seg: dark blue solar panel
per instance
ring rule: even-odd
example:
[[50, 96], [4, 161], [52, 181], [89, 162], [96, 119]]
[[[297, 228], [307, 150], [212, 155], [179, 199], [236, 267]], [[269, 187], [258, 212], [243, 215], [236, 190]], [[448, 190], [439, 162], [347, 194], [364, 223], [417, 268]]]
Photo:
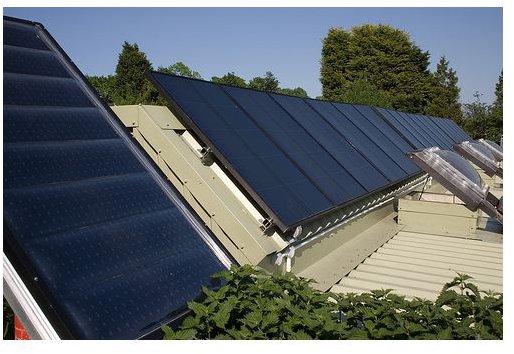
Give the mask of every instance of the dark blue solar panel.
[[3, 112], [4, 116], [4, 142], [27, 142], [61, 140], [111, 139], [118, 137], [100, 112], [99, 107], [55, 107], [37, 106], [33, 107], [23, 106], [4, 106]]
[[441, 129], [429, 116], [423, 115], [417, 115], [418, 119], [419, 119], [420, 123], [425, 124], [432, 134], [438, 138], [442, 143], [441, 147], [444, 149], [452, 149], [453, 141], [444, 130]]
[[420, 149], [428, 147], [429, 143], [425, 141], [422, 137], [418, 135], [416, 131], [410, 126], [406, 124], [402, 118], [396, 114], [398, 112], [378, 107], [376, 109], [389, 124], [395, 129], [416, 149]]
[[[289, 114], [267, 94], [257, 91], [233, 87], [225, 87], [224, 89], [253, 120], [258, 127], [286, 154], [334, 205], [338, 205], [364, 193], [365, 189], [372, 190], [386, 182], [381, 175], [375, 171], [361, 182], [357, 182], [360, 175], [371, 167], [364, 158], [349, 146], [339, 146], [347, 156], [347, 159], [354, 159], [353, 165], [349, 166], [336, 159], [317, 141], [302, 126]], [[348, 182], [343, 184], [341, 181]]]
[[473, 139], [463, 131], [455, 122], [450, 119], [446, 119], [438, 117], [431, 117], [436, 125], [437, 125], [443, 130], [444, 130], [454, 143], [459, 143], [463, 141], [470, 141]]
[[[410, 149], [409, 145], [404, 140], [404, 139], [391, 129], [390, 131], [381, 126], [378, 128], [370, 122], [377, 119], [381, 119], [371, 110], [365, 114], [361, 112], [352, 105], [348, 104], [334, 103], [331, 105], [335, 110], [332, 120], [335, 127], [342, 131], [346, 131], [350, 132], [355, 144], [364, 145], [362, 142], [366, 142], [364, 148], [371, 146], [376, 145], [389, 156], [394, 163], [400, 166], [405, 173], [402, 178], [407, 174], [419, 172], [419, 169], [406, 157], [405, 152], [401, 150], [398, 146], [406, 146], [405, 149]], [[398, 143], [396, 146], [388, 137], [388, 132], [392, 139]], [[387, 159], [383, 158], [382, 163], [387, 163]], [[339, 111], [339, 116], [335, 113]], [[363, 133], [366, 138], [362, 137]]]
[[425, 135], [432, 144], [432, 146], [436, 146], [446, 149], [450, 147], [446, 144], [441, 136], [433, 130], [428, 121], [421, 116], [416, 114], [408, 113], [403, 113], [404, 116], [411, 122], [418, 127], [419, 130], [425, 133]]
[[36, 49], [4, 45], [4, 72], [33, 75], [39, 75], [59, 77], [70, 77], [69, 74], [61, 64], [55, 54], [56, 53], [46, 50], [38, 50]]
[[[376, 111], [373, 107], [363, 105], [355, 105], [351, 105], [366, 119], [363, 121], [357, 119], [355, 124], [359, 124], [363, 127], [360, 129], [369, 134], [382, 134], [394, 145], [404, 153], [411, 151], [413, 147], [405, 137], [398, 131], [392, 128], [384, 119], [381, 114]], [[413, 166], [418, 171], [419, 169], [409, 159], [410, 166]], [[365, 123], [369, 121], [369, 124]], [[377, 139], [376, 137], [371, 139]]]
[[283, 225], [288, 226], [332, 207], [333, 203], [328, 198], [272, 139], [228, 96], [220, 86], [212, 83], [156, 73], [152, 73], [153, 78], [180, 107], [192, 121], [188, 122], [214, 147], [227, 162], [227, 166], [249, 186], [265, 204]]
[[390, 110], [390, 113], [395, 116], [398, 121], [405, 127], [410, 130], [413, 135], [424, 144], [425, 147], [431, 147], [437, 145], [433, 140], [424, 130], [420, 128], [418, 124], [414, 121], [404, 112], [397, 111], [393, 110]]
[[[326, 144], [331, 143], [334, 154], [341, 153], [340, 147], [341, 141], [355, 147], [360, 153], [370, 161], [370, 163], [392, 182], [405, 177], [407, 173], [369, 138], [350, 122], [329, 102], [308, 99], [302, 100], [305, 105], [302, 109], [308, 112], [315, 112], [323, 118], [315, 121], [311, 119], [305, 121], [306, 126], [312, 131], [317, 132], [317, 139]], [[351, 159], [347, 164], [352, 164]]]
[[157, 181], [148, 164], [144, 166], [129, 143], [129, 138], [120, 136], [113, 128], [114, 121], [85, 91], [86, 86], [73, 79], [66, 67], [40, 38], [51, 38], [32, 24], [4, 18], [4, 231], [4, 248], [32, 287], [39, 290], [43, 296], [36, 295], [36, 299], [54, 322], [61, 335], [89, 339], [135, 339], [156, 330], [185, 308], [187, 302], [200, 296], [200, 285], [211, 285], [209, 275], [224, 268], [221, 262], [199, 233], [199, 224], [185, 215], [164, 189], [162, 182]]

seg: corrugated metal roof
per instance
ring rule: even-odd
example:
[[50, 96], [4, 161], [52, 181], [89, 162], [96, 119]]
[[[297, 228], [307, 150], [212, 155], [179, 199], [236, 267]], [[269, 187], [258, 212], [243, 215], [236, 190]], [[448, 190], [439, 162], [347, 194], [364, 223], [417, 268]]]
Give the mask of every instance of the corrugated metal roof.
[[476, 284], [480, 290], [493, 290], [502, 293], [502, 275], [503, 249], [502, 244], [462, 238], [407, 232], [402, 231], [397, 234], [353, 270], [337, 284], [330, 289], [334, 292], [352, 292], [359, 293], [375, 289], [394, 289], [395, 293], [404, 295], [408, 298], [419, 297], [435, 300], [446, 282], [450, 281], [456, 276], [456, 272], [468, 274], [473, 277], [472, 282]]

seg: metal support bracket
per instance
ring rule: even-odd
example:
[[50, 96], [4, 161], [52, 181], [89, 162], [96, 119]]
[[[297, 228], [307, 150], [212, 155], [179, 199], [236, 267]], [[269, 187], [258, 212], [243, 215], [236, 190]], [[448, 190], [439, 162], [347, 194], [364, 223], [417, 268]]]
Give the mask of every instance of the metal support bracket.
[[200, 159], [203, 165], [209, 166], [212, 165], [213, 161], [213, 156], [212, 151], [210, 147], [202, 147], [200, 151]]
[[264, 234], [265, 233], [274, 225], [274, 222], [272, 218], [267, 218], [263, 220], [261, 220], [261, 224], [260, 227]]

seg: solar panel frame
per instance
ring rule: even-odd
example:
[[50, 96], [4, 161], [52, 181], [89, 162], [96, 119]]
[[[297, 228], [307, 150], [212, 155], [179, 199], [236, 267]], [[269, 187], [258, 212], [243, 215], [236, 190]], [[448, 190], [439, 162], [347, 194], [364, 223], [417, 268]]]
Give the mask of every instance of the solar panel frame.
[[[94, 89], [77, 67], [55, 40], [40, 23], [4, 16], [4, 26], [26, 26], [33, 27], [34, 31], [27, 31], [37, 35], [38, 41], [31, 42], [31, 45], [37, 47], [39, 42], [44, 43], [44, 50], [54, 51], [60, 60], [60, 64], [64, 65], [78, 83], [84, 95], [92, 101], [92, 107], [97, 107], [107, 125], [134, 155], [145, 171], [152, 183], [181, 216], [194, 231], [218, 261], [226, 267], [233, 261], [224, 251], [211, 233], [203, 224], [194, 212], [167, 182], [156, 166], [146, 155], [140, 146], [133, 142], [121, 123], [105, 102], [101, 100]], [[77, 333], [68, 329], [69, 322], [62, 315], [56, 305], [55, 299], [46, 284], [33, 277], [38, 271], [31, 262], [27, 262], [27, 256], [18, 242], [7, 242], [16, 238], [4, 217], [4, 252], [15, 267], [16, 271], [24, 280], [27, 287], [36, 299], [51, 322], [53, 327], [57, 329], [62, 338], [73, 338]], [[175, 313], [170, 314], [170, 320], [182, 316], [186, 307], [180, 309]], [[146, 335], [159, 330], [159, 324], [153, 324], [148, 327]], [[92, 130], [87, 132], [85, 136], [94, 136], [96, 129], [105, 129], [100, 125], [96, 125]], [[17, 106], [26, 109], [33, 110], [41, 107], [29, 107]], [[47, 140], [52, 140], [51, 136], [56, 132], [51, 130]], [[20, 143], [20, 136], [10, 142]], [[20, 127], [8, 126], [11, 132]], [[107, 134], [106, 139], [112, 138], [112, 134]], [[58, 107], [51, 107], [59, 111]], [[4, 35], [9, 32], [4, 30]], [[4, 113], [6, 108], [4, 101]], [[45, 141], [44, 136], [41, 141]]]

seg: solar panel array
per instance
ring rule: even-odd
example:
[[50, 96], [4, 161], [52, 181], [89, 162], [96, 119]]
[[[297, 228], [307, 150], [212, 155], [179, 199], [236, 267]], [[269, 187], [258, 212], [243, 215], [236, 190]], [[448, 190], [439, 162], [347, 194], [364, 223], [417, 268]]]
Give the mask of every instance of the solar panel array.
[[190, 127], [252, 196], [282, 230], [286, 231], [301, 223], [406, 179], [421, 172], [406, 156], [407, 152], [423, 147], [434, 146], [451, 149], [453, 138], [444, 133], [434, 118], [363, 106], [308, 99], [230, 86], [199, 80], [153, 72], [148, 77], [167, 98], [174, 113]]
[[141, 157], [137, 157], [135, 148], [123, 131], [115, 129], [114, 117], [100, 106], [64, 53], [40, 25], [4, 17], [4, 250], [26, 282], [38, 295], [38, 301], [63, 337], [95, 339], [121, 339], [138, 338], [157, 329], [185, 308], [187, 302], [200, 295], [200, 286], [210, 284], [210, 274], [225, 268], [201, 234], [207, 235], [172, 197]]

